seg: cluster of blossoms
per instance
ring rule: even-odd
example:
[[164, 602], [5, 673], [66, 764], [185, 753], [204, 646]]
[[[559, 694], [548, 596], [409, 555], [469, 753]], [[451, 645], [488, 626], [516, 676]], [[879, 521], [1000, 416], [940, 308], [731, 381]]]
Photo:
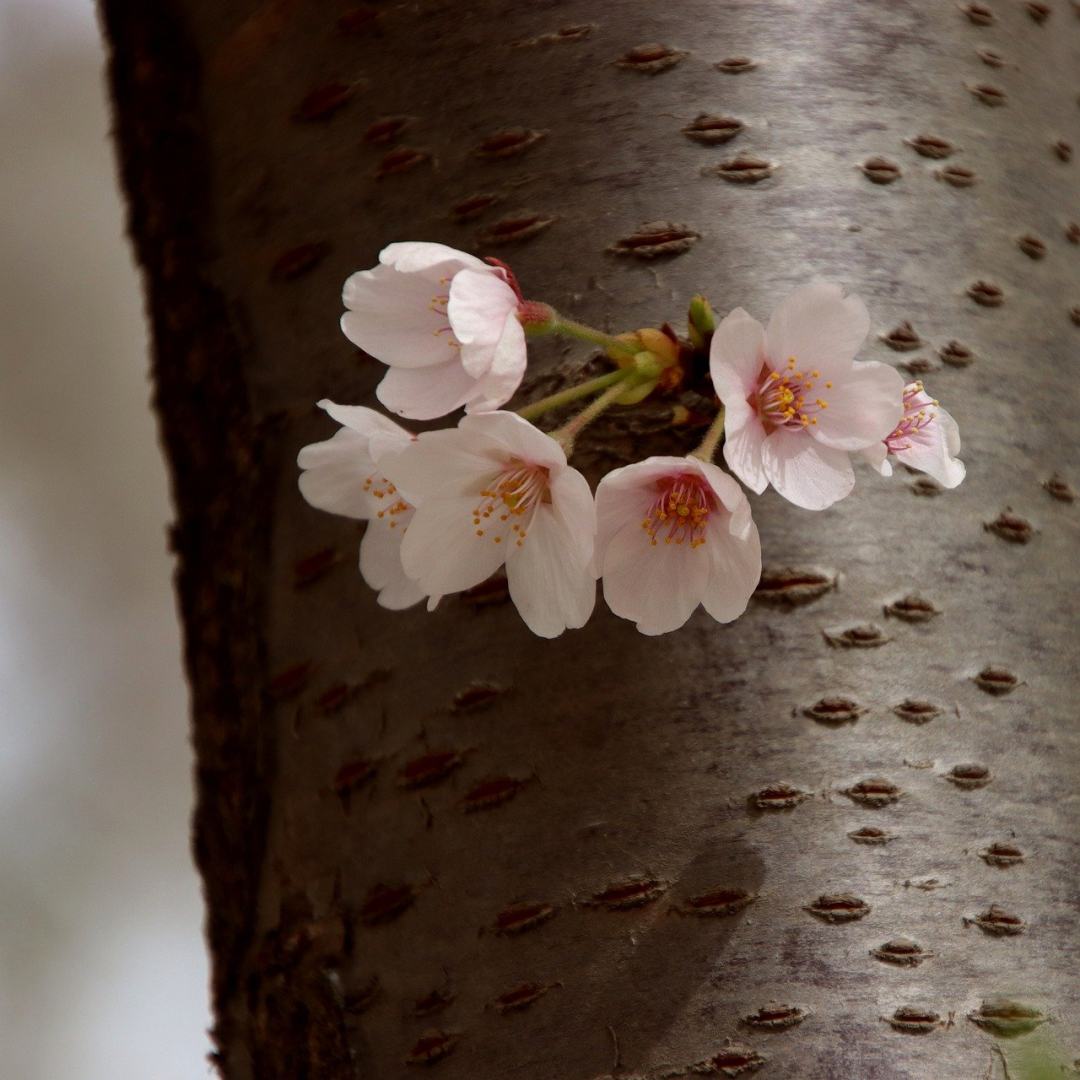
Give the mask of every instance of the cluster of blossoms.
[[[712, 462], [722, 439], [724, 460], [735, 477], [756, 494], [769, 486], [803, 509], [822, 510], [849, 494], [855, 484], [850, 454], [861, 454], [886, 476], [894, 459], [954, 488], [964, 478], [956, 423], [916, 382], [906, 386], [893, 367], [854, 359], [870, 328], [862, 300], [820, 280], [798, 288], [777, 306], [766, 328], [739, 308], [717, 323], [702, 296], [691, 303], [689, 339], [681, 342], [668, 327], [612, 336], [564, 318], [547, 305], [525, 299], [510, 268], [433, 243], [390, 244], [374, 268], [353, 274], [345, 284], [342, 328], [348, 339], [388, 367], [376, 395], [388, 409], [407, 420], [430, 420], [465, 408], [457, 427], [415, 434], [370, 408], [319, 402], [341, 427], [331, 439], [302, 448], [300, 490], [312, 506], [368, 522], [360, 552], [360, 572], [386, 608], [399, 609], [477, 586], [504, 565], [511, 597], [529, 628], [544, 638], [583, 626], [592, 613], [599, 578], [608, 607], [649, 635], [678, 629], [699, 605], [721, 623], [743, 613], [761, 575], [760, 545], [747, 498], [737, 481]], [[578, 433], [609, 407], [631, 405], [682, 380], [684, 355], [706, 353], [719, 410], [700, 447], [684, 457], [650, 457], [605, 474], [594, 495], [583, 475], [568, 463]], [[527, 337], [555, 332], [600, 345], [615, 370], [511, 412], [502, 408], [518, 389], [527, 366]], [[549, 435], [530, 422], [543, 413], [591, 397], [584, 409]]]

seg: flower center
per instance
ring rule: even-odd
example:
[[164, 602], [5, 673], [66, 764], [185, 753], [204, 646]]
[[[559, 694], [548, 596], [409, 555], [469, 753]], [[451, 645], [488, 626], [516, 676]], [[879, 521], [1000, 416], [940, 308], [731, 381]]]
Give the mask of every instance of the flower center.
[[642, 524], [652, 546], [657, 546], [662, 536], [664, 544], [688, 545], [692, 550], [706, 544], [705, 530], [710, 515], [717, 507], [716, 497], [709, 486], [696, 474], [681, 474], [663, 478], [656, 483], [656, 497], [649, 507]]
[[890, 453], [911, 449], [914, 441], [919, 441], [919, 433], [935, 422], [937, 414], [938, 401], [928, 397], [920, 380], [906, 386], [904, 392], [904, 414], [896, 428], [884, 441]]
[[[758, 412], [768, 430], [784, 427], [795, 429], [805, 428], [817, 424], [816, 413], [828, 408], [828, 403], [824, 398], [813, 393], [821, 374], [817, 369], [805, 372], [796, 368], [796, 357], [789, 357], [785, 367], [777, 370], [766, 367], [764, 377], [759, 385], [756, 394]], [[833, 387], [830, 380], [823, 383], [825, 390]]]
[[364, 482], [363, 491], [380, 501], [380, 508], [376, 513], [376, 520], [382, 521], [391, 528], [396, 528], [399, 523], [398, 519], [400, 515], [414, 508], [399, 496], [395, 485], [385, 478], [372, 473]]
[[536, 507], [542, 502], [550, 502], [549, 469], [513, 458], [489, 483], [481, 492], [481, 500], [472, 512], [477, 538], [489, 538], [495, 543], [511, 542], [522, 548]]

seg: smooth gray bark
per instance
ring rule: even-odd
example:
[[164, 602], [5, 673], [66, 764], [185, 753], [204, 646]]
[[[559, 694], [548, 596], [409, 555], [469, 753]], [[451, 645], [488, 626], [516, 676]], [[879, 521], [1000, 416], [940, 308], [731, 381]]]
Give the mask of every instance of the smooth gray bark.
[[[201, 783], [196, 847], [207, 890], [222, 1074], [236, 1080], [399, 1076], [422, 1046], [450, 1051], [433, 1066], [445, 1077], [585, 1080], [618, 1068], [658, 1076], [716, 1056], [729, 1036], [764, 1057], [764, 1077], [967, 1079], [1001, 1067], [991, 1036], [966, 1017], [1001, 992], [1055, 1016], [1054, 1036], [1070, 1059], [1079, 1053], [1076, 662], [1077, 506], [1043, 487], [1054, 472], [1076, 481], [1080, 278], [1078, 163], [1061, 145], [1079, 137], [1080, 21], [1070, 6], [994, 2], [992, 16], [937, 2], [508, 2], [321, 5], [103, 0], [124, 175], [155, 328], [157, 401], [174, 470], [180, 576]], [[680, 318], [693, 291], [764, 317], [786, 290], [818, 274], [863, 294], [883, 335], [909, 320], [920, 344], [904, 353], [875, 338], [863, 354], [914, 369], [961, 423], [969, 479], [944, 495], [902, 471], [889, 482], [861, 469], [855, 495], [820, 515], [800, 511], [769, 494], [753, 503], [769, 568], [761, 602], [728, 628], [698, 614], [682, 632], [648, 640], [601, 608], [587, 629], [548, 643], [532, 638], [500, 594], [446, 600], [436, 612], [384, 613], [355, 572], [355, 526], [308, 509], [296, 491], [295, 451], [333, 430], [313, 401], [370, 402], [381, 367], [352, 350], [337, 329], [340, 283], [393, 239], [431, 239], [511, 260], [528, 294], [615, 331]], [[589, 473], [694, 442], [699, 431], [667, 430], [672, 398], [597, 425], [581, 450]], [[569, 379], [589, 354], [538, 350], [536, 394]], [[611, 251], [650, 222], [680, 250], [656, 260]], [[809, 1012], [799, 1025], [768, 1032], [739, 1023], [771, 1000]], [[586, 903], [611, 885], [654, 879], [648, 902], [621, 910]], [[729, 142], [707, 146], [682, 131], [702, 112], [745, 124]], [[751, 901], [726, 915], [679, 914], [690, 900], [720, 889]], [[934, 955], [915, 967], [885, 963], [870, 951], [903, 936]], [[445, 751], [456, 752], [422, 789], [399, 783], [406, 764]], [[944, 1021], [920, 1038], [882, 1020], [911, 1004]], [[805, 908], [826, 894], [852, 894], [852, 922], [826, 922]], [[753, 796], [785, 781], [811, 796], [790, 809], [758, 809]], [[495, 932], [500, 913], [527, 901], [546, 917], [517, 935]], [[996, 905], [1024, 920], [1023, 932], [1005, 936], [969, 923]], [[503, 778], [505, 802], [467, 813], [469, 793], [485, 778]], [[503, 1014], [492, 1004], [526, 982], [550, 989], [524, 1009]], [[882, 609], [914, 593], [938, 611], [922, 623]], [[995, 841], [1017, 846], [1023, 860], [1001, 868], [979, 856]], [[808, 706], [832, 696], [858, 704], [846, 723]], [[855, 797], [878, 777], [899, 797], [877, 808]], [[953, 145], [951, 157], [927, 158], [908, 142], [926, 134]], [[831, 645], [824, 633], [869, 625], [882, 635]], [[871, 845], [849, 835], [869, 826], [890, 838]], [[907, 698], [941, 707], [928, 713], [894, 708]], [[351, 763], [356, 791], [336, 794]]]

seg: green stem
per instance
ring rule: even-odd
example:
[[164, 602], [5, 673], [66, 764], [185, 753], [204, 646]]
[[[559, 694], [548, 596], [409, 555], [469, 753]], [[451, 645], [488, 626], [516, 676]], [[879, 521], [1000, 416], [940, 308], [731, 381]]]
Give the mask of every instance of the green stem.
[[557, 312], [553, 312], [551, 322], [539, 333], [553, 333], [560, 334], [597, 345], [609, 352], [620, 353], [631, 358], [640, 350], [640, 346], [635, 346], [620, 340], [616, 337], [579, 322], [564, 317]]
[[725, 418], [725, 409], [721, 404], [717, 415], [700, 445], [692, 452], [692, 456], [711, 463], [724, 432]]
[[630, 374], [637, 377], [625, 385], [621, 383], [610, 386], [608, 389], [562, 427], [551, 433], [551, 437], [562, 444], [568, 458], [572, 453], [574, 441], [581, 431], [606, 411], [642, 377], [638, 372], [631, 370]]
[[533, 420], [546, 412], [568, 404], [625, 381], [629, 377], [638, 373], [632, 368], [615, 370], [531, 403], [518, 410], [518, 415], [528, 420]]

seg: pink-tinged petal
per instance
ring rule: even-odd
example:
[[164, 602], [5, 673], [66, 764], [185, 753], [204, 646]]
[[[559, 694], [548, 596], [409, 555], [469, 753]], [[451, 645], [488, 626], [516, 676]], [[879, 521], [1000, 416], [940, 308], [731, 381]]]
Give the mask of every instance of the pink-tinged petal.
[[762, 462], [769, 481], [780, 495], [804, 509], [819, 510], [826, 508], [849, 494], [854, 485], [854, 473], [846, 452], [836, 450], [819, 444], [804, 432], [778, 429], [767, 437], [762, 447]]
[[549, 491], [551, 500], [549, 506], [541, 505], [536, 514], [548, 510], [564, 531], [564, 544], [567, 555], [580, 565], [587, 566], [592, 563], [597, 529], [597, 518], [595, 500], [587, 482], [582, 474], [575, 469], [569, 467], [551, 475]]
[[596, 548], [599, 556], [616, 532], [631, 524], [639, 528], [657, 493], [655, 483], [664, 478], [693, 468], [684, 457], [658, 456], [615, 469], [604, 475], [598, 486], [596, 496], [597, 530]]
[[440, 596], [465, 590], [487, 579], [503, 562], [507, 553], [505, 543], [496, 544], [488, 535], [478, 536], [473, 513], [477, 500], [468, 498], [435, 499], [418, 507], [405, 533], [401, 548], [401, 558], [406, 575], [415, 581], [427, 596]]
[[[501, 336], [485, 362], [487, 366], [486, 374], [478, 379], [472, 395], [466, 405], [466, 412], [485, 412], [497, 410], [510, 399], [519, 387], [527, 366], [527, 348], [523, 329], [514, 312], [506, 318]], [[462, 349], [464, 362], [466, 353], [480, 346], [467, 346]]]
[[401, 546], [405, 528], [411, 515], [402, 514], [393, 528], [381, 521], [373, 521], [368, 526], [360, 546], [359, 566], [361, 574], [368, 585], [378, 592], [378, 603], [389, 610], [400, 610], [414, 605], [425, 598], [425, 594], [416, 583], [407, 577], [401, 562]]
[[540, 637], [555, 638], [566, 629], [584, 626], [591, 614], [595, 603], [596, 585], [587, 560], [577, 558], [580, 538], [575, 537], [565, 522], [547, 506], [540, 506], [528, 526], [527, 535], [520, 548], [515, 546], [508, 554], [506, 569], [510, 595], [527, 627]]
[[883, 441], [865, 448], [858, 453], [880, 474], [887, 477], [891, 476], [893, 472], [892, 466], [888, 459], [888, 451], [886, 445]]
[[766, 435], [763, 425], [756, 415], [750, 415], [741, 426], [731, 429], [725, 423], [725, 437], [723, 452], [725, 461], [734, 474], [749, 488], [760, 495], [768, 485], [768, 479], [763, 466], [762, 453]]
[[387, 408], [401, 416], [416, 420], [436, 419], [455, 411], [463, 405], [474, 388], [474, 380], [465, 372], [456, 357], [446, 363], [420, 369], [392, 368], [385, 375], [376, 390], [376, 396]]
[[727, 534], [738, 539], [743, 539], [748, 536], [753, 526], [749, 502], [736, 481], [712, 463], [701, 462], [699, 466], [701, 473], [729, 515]]
[[341, 330], [351, 342], [385, 364], [407, 368], [422, 368], [445, 363], [457, 357], [456, 348], [445, 310], [446, 287], [420, 276], [402, 274], [386, 265], [355, 273], [346, 280], [342, 299], [348, 310], [341, 316]]
[[484, 486], [504, 467], [506, 457], [502, 447], [490, 439], [470, 438], [459, 429], [446, 429], [423, 433], [401, 450], [385, 454], [379, 461], [379, 470], [392, 481], [404, 498], [414, 505], [445, 498], [461, 498], [477, 501]]
[[411, 433], [383, 414], [367, 407], [343, 405], [324, 398], [316, 404], [339, 424], [370, 438], [378, 434], [398, 438], [403, 444], [411, 439]]
[[502, 276], [489, 267], [482, 271], [468, 270], [462, 271], [455, 276], [450, 286], [447, 312], [454, 335], [463, 345], [494, 345], [501, 335], [507, 315], [518, 308], [517, 295]]
[[566, 467], [566, 456], [561, 446], [555, 440], [515, 413], [502, 411], [467, 414], [460, 422], [458, 430], [471, 436], [487, 440], [504, 448], [509, 456], [516, 457], [526, 462], [555, 469]]
[[821, 384], [815, 384], [813, 393], [819, 393], [826, 406], [814, 413], [815, 423], [806, 430], [816, 441], [834, 449], [849, 451], [862, 449], [884, 439], [894, 430], [904, 410], [903, 398], [904, 388], [903, 379], [897, 371], [888, 365], [877, 362], [856, 362], [845, 374], [835, 376], [833, 387], [827, 389]]
[[955, 457], [960, 447], [958, 427], [952, 417], [939, 406], [931, 423], [909, 436], [910, 447], [894, 452], [895, 458], [906, 466], [926, 473], [946, 488], [954, 488], [964, 480], [967, 471], [964, 463]]
[[817, 280], [795, 289], [774, 310], [766, 334], [768, 354], [775, 366], [784, 365], [793, 355], [800, 370], [818, 369], [826, 379], [846, 370], [867, 336], [870, 326], [870, 318], [863, 301], [855, 295], [845, 296], [840, 286]]
[[437, 278], [454, 274], [463, 269], [482, 270], [492, 273], [496, 271], [471, 254], [436, 243], [414, 241], [391, 243], [380, 252], [379, 260], [381, 264], [393, 267], [403, 274], [427, 274]]
[[725, 317], [715, 329], [710, 348], [710, 371], [717, 394], [725, 404], [736, 398], [744, 399], [756, 389], [765, 357], [765, 329], [743, 309], [738, 308]]
[[603, 551], [598, 551], [598, 565], [602, 575], [605, 600], [614, 613], [635, 622], [639, 631], [647, 635], [658, 635], [678, 629], [685, 623], [701, 600], [709, 578], [710, 564], [704, 548], [664, 543], [662, 539], [654, 546], [639, 521], [626, 526], [614, 535]]
[[372, 498], [365, 490], [365, 482], [377, 469], [369, 453], [369, 438], [349, 428], [340, 428], [331, 439], [303, 447], [298, 454], [297, 463], [303, 471], [298, 478], [299, 489], [307, 502], [315, 508], [352, 518], [367, 519], [375, 513]]
[[705, 610], [717, 621], [724, 623], [733, 621], [744, 612], [759, 581], [761, 572], [760, 540], [756, 526], [751, 522], [744, 538], [738, 539], [721, 527], [708, 530], [706, 542], [702, 549], [708, 553], [711, 565], [710, 576], [702, 601]]

